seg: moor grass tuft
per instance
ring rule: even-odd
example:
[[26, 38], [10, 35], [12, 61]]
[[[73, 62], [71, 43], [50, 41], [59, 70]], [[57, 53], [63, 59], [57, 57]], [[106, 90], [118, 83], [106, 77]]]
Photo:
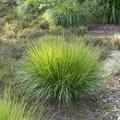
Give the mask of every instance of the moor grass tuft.
[[[20, 82], [24, 91], [30, 95], [30, 98], [34, 98], [34, 97], [46, 100], [51, 100], [56, 102], [60, 104], [64, 103], [69, 104], [75, 101], [76, 97], [85, 96], [91, 95], [96, 88], [96, 86], [100, 83], [99, 81], [100, 79], [98, 74], [99, 74], [100, 67], [98, 61], [99, 57], [99, 53], [96, 48], [91, 48], [91, 49], [80, 43], [76, 42], [67, 42], [57, 40], [59, 41], [55, 42], [57, 41], [47, 42], [39, 42], [35, 45], [30, 45], [30, 47], [28, 50], [27, 54], [23, 60], [23, 63], [19, 72], [20, 78]], [[52, 38], [55, 39], [57, 38]]]

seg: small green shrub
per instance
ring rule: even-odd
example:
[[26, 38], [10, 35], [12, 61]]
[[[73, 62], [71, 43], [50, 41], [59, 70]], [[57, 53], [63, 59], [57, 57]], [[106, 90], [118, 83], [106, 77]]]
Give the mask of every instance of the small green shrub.
[[17, 9], [18, 13], [18, 15], [25, 15], [29, 13], [41, 13], [41, 14], [45, 12], [49, 7], [51, 7], [52, 4], [51, 1], [47, 0], [49, 1], [45, 0], [26, 0], [21, 2], [19, 3], [21, 4], [19, 4]]
[[97, 0], [98, 5], [97, 8], [97, 15], [101, 17], [99, 18], [103, 18], [103, 21], [105, 21], [110, 24], [120, 24], [120, 18], [119, 20], [120, 16], [120, 1], [118, 0]]
[[[37, 45], [30, 45], [30, 48], [21, 66], [21, 70], [19, 71], [20, 79], [20, 84], [25, 92], [32, 98], [36, 97], [41, 99], [42, 98], [45, 100], [52, 100], [60, 104], [64, 103], [68, 104], [71, 103], [76, 100], [76, 97], [81, 96], [86, 96], [90, 94], [94, 91], [96, 84], [99, 84], [99, 78], [98, 74], [100, 66], [99, 65], [98, 61], [99, 57], [99, 53], [93, 48], [89, 48], [77, 42], [69, 43], [62, 41], [63, 38], [59, 37], [49, 37], [48, 42], [37, 43]], [[54, 41], [56, 38], [57, 42]]]
[[88, 11], [81, 6], [75, 2], [71, 5], [70, 4], [72, 3], [68, 2], [64, 2], [60, 4], [55, 6], [54, 8], [48, 11], [48, 15], [50, 15], [50, 19], [52, 19], [52, 21], [59, 25], [63, 25], [62, 26], [67, 28], [70, 27], [79, 27], [81, 25], [88, 24], [90, 20], [90, 15]]
[[24, 15], [28, 13], [35, 13], [39, 11], [39, 6], [40, 4], [38, 0], [24, 0], [26, 1], [22, 1], [17, 8], [18, 15]]

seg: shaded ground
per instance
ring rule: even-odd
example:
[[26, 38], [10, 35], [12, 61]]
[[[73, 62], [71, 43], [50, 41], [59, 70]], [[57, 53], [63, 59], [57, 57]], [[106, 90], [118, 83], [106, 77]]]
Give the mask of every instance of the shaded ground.
[[110, 25], [102, 25], [100, 26], [94, 26], [89, 28], [89, 32], [93, 35], [98, 35], [107, 36], [108, 37], [113, 35], [117, 33], [120, 33], [120, 26]]

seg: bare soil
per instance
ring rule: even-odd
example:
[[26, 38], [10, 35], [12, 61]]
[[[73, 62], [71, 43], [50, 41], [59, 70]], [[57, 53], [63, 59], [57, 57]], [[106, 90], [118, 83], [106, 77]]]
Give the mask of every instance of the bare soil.
[[120, 34], [120, 26], [114, 25], [103, 25], [99, 26], [101, 25], [95, 25], [97, 26], [93, 26], [89, 28], [89, 33], [96, 36], [96, 35], [100, 35], [106, 37], [111, 37], [116, 34]]

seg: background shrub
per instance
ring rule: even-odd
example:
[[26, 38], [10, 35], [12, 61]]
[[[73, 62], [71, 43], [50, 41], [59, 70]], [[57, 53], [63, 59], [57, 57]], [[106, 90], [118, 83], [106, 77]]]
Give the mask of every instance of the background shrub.
[[105, 21], [110, 24], [120, 24], [120, 1], [118, 0], [97, 0], [98, 5], [97, 8], [97, 15], [99, 15], [101, 19], [102, 17], [104, 22]]
[[21, 85], [24, 91], [32, 98], [36, 97], [41, 99], [42, 98], [45, 100], [52, 100], [58, 103], [67, 103], [67, 104], [71, 103], [79, 96], [86, 96], [92, 94], [92, 91], [94, 91], [94, 87], [98, 84], [99, 84], [99, 79], [98, 75], [99, 67], [98, 58], [99, 60], [99, 54], [95, 49], [91, 49], [86, 47], [83, 45], [76, 43], [71, 43], [61, 42], [59, 41], [63, 39], [60, 37], [52, 37], [48, 39], [48, 41], [57, 39], [58, 41], [59, 42], [52, 41], [54, 42], [50, 42], [36, 43], [39, 44], [35, 46], [31, 45], [29, 51], [28, 49], [28, 53], [25, 58], [20, 71], [19, 72]]
[[91, 16], [91, 19], [93, 20], [91, 20], [93, 24], [94, 23], [98, 21], [96, 17], [96, 11], [97, 1], [95, 0], [84, 0], [83, 4], [82, 2], [82, 6], [85, 10], [86, 8]]
[[17, 8], [18, 15], [24, 15], [28, 13], [35, 13], [39, 11], [39, 6], [40, 4], [38, 0], [27, 0], [20, 2], [19, 6]]
[[71, 5], [70, 6], [71, 2], [67, 1], [69, 2], [64, 2], [60, 4], [55, 6], [54, 8], [49, 11], [48, 12], [48, 16], [50, 13], [50, 17], [56, 24], [61, 25], [64, 27], [68, 28], [69, 27], [77, 27], [81, 25], [89, 23], [90, 19], [90, 15], [88, 11], [81, 6], [75, 2]]
[[24, 0], [26, 1], [21, 1], [19, 5], [18, 6], [18, 10], [17, 8], [18, 14], [19, 15], [24, 15], [22, 14], [26, 15], [28, 13], [38, 13], [42, 14], [43, 13], [49, 8], [52, 6], [53, 6], [59, 2], [55, 0], [56, 1], [52, 0]]
[[0, 3], [5, 4], [9, 5], [7, 6], [13, 5], [17, 4], [15, 3], [19, 1], [17, 0], [0, 0]]

